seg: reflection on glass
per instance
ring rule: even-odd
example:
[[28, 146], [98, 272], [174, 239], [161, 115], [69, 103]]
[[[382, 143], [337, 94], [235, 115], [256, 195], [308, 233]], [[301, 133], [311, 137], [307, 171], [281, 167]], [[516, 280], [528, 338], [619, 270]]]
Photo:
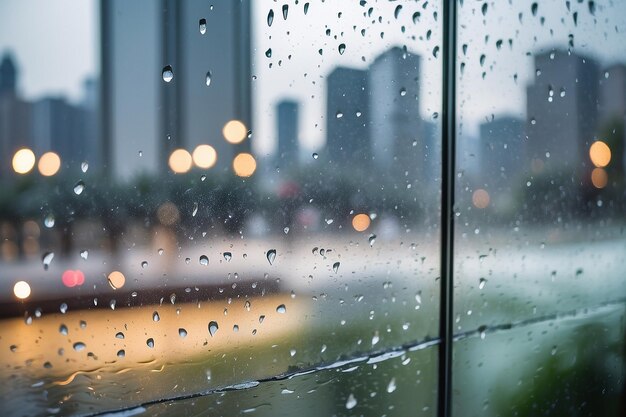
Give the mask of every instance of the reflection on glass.
[[[0, 198], [1, 335], [0, 375], [13, 381], [0, 391], [10, 413], [90, 414], [143, 406], [148, 402], [206, 394], [230, 387], [252, 389], [277, 376], [313, 372], [303, 387], [341, 375], [354, 389], [322, 388], [309, 399], [338, 414], [374, 410], [391, 415], [404, 415], [413, 408], [432, 416], [436, 359], [430, 353], [410, 364], [414, 351], [438, 342], [439, 213], [441, 62], [438, 55], [441, 33], [438, 2], [314, 2], [279, 4], [273, 2], [135, 1], [93, 1], [58, 19], [68, 25], [67, 32], [49, 27], [50, 36], [35, 41], [0, 43], [0, 152], [3, 194]], [[0, 26], [11, 33], [11, 39], [31, 39], [18, 22], [32, 22], [32, 9], [53, 14], [62, 7], [35, 0], [0, 5]], [[31, 57], [53, 50], [48, 75], [37, 72], [41, 63]], [[275, 410], [290, 401], [275, 396], [275, 384], [266, 390]], [[425, 388], [406, 402], [417, 383]], [[239, 408], [235, 402], [225, 405], [231, 411]], [[404, 355], [401, 361], [385, 356]]]

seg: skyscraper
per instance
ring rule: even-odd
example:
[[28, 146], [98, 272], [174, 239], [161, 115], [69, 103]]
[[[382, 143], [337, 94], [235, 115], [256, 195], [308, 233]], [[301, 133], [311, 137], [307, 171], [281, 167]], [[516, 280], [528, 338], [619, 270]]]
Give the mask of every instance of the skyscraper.
[[514, 188], [523, 168], [529, 169], [524, 165], [525, 121], [514, 116], [502, 115], [491, 121], [480, 124], [480, 142], [476, 157], [480, 166], [480, 187], [485, 187], [490, 194], [495, 197], [498, 191], [509, 192], [508, 188]]
[[276, 164], [281, 167], [287, 168], [298, 167], [299, 153], [298, 103], [290, 100], [283, 100], [278, 103], [277, 108], [277, 124], [278, 140], [277, 159]]
[[384, 172], [392, 170], [397, 173], [409, 172], [409, 176], [413, 177], [424, 169], [425, 160], [423, 150], [417, 145], [422, 134], [421, 121], [419, 106], [420, 57], [395, 46], [377, 57], [369, 69], [369, 87], [370, 135], [374, 164], [380, 170]]
[[345, 166], [352, 163], [362, 166], [371, 160], [371, 152], [369, 131], [368, 82], [367, 71], [352, 68], [338, 67], [327, 76], [327, 100], [326, 123], [327, 142], [326, 147], [329, 159], [339, 166]]
[[586, 154], [594, 138], [598, 116], [597, 111], [599, 71], [598, 66], [594, 60], [571, 52], [556, 49], [535, 56], [535, 74], [534, 81], [527, 89], [527, 113], [528, 155], [527, 164], [536, 173], [543, 170], [571, 175], [584, 169], [587, 162]]

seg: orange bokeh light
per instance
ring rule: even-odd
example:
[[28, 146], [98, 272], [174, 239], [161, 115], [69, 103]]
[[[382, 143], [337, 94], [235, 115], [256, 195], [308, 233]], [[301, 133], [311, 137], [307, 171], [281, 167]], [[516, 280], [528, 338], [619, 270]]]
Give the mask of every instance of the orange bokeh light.
[[490, 197], [489, 193], [485, 190], [483, 189], [476, 189], [473, 194], [472, 197], [472, 201], [474, 206], [480, 209], [484, 209], [485, 208], [489, 205], [490, 201]]
[[608, 145], [601, 141], [595, 141], [591, 146], [589, 150], [589, 155], [592, 162], [596, 167], [601, 168], [606, 167], [610, 163], [611, 159], [611, 151]]
[[245, 125], [241, 121], [237, 120], [231, 120], [225, 124], [223, 128], [223, 135], [227, 142], [234, 144], [240, 143], [246, 139], [247, 133], [247, 129]]
[[233, 163], [233, 169], [236, 175], [242, 177], [250, 177], [255, 171], [257, 166], [255, 158], [251, 154], [247, 153], [240, 153], [234, 158]]
[[208, 169], [214, 166], [217, 160], [217, 155], [216, 151], [213, 147], [209, 145], [203, 144], [195, 148], [192, 155], [193, 161], [197, 167], [204, 169]]
[[169, 158], [169, 166], [173, 172], [178, 173], [184, 173], [188, 172], [191, 168], [193, 163], [191, 154], [187, 151], [183, 149], [177, 149], [172, 152]]
[[594, 168], [591, 174], [591, 179], [592, 183], [596, 188], [600, 189], [605, 188], [608, 182], [608, 177], [607, 173], [604, 169], [600, 168]]
[[361, 213], [356, 215], [355, 215], [352, 220], [352, 225], [354, 229], [358, 232], [362, 232], [368, 229], [371, 223], [370, 217], [366, 214]]
[[54, 152], [45, 152], [40, 158], [38, 164], [38, 169], [42, 176], [52, 176], [56, 174], [59, 170], [61, 166], [61, 160], [58, 154]]

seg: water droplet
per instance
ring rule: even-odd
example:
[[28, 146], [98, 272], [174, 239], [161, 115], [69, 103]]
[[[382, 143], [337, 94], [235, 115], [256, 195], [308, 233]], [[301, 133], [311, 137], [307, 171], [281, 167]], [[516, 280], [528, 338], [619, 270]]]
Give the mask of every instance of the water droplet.
[[205, 18], [201, 18], [199, 21], [199, 30], [202, 35], [203, 35], [206, 33], [207, 27], [207, 23]]
[[308, 12], [309, 8], [309, 4], [308, 2], [304, 4], [304, 14], [306, 15]]
[[122, 349], [118, 351], [117, 354], [118, 357], [121, 358], [125, 357], [125, 350]]
[[332, 267], [333, 268], [333, 272], [336, 273], [337, 273], [340, 266], [340, 262], [335, 262]]
[[86, 173], [89, 167], [88, 161], [87, 163], [86, 161], [81, 163], [81, 171], [84, 173]]
[[252, 310], [251, 309], [251, 302], [248, 300], [246, 300], [244, 306], [244, 308], [248, 311]]
[[168, 83], [172, 81], [174, 77], [174, 75], [172, 67], [169, 64], [162, 69], [162, 77], [164, 81]]
[[397, 19], [398, 19], [400, 12], [402, 9], [403, 8], [402, 5], [397, 5], [394, 11], [394, 18]]
[[109, 303], [111, 310], [115, 310], [116, 305], [116, 301], [115, 299], [111, 299]]
[[379, 334], [378, 331], [376, 331], [372, 338], [372, 342], [371, 340], [372, 346], [375, 346], [380, 340]]
[[315, 151], [312, 155], [313, 159], [317, 160], [319, 157], [318, 153], [315, 153]]
[[349, 409], [353, 409], [357, 404], [357, 401], [353, 394], [351, 393], [348, 398], [345, 405], [346, 409], [351, 410]]
[[297, 352], [296, 349], [292, 349], [294, 348], [290, 349], [290, 356], [293, 357], [295, 356]]
[[589, 12], [591, 15], [595, 15], [595, 11], [596, 7], [595, 5], [595, 1], [591, 0], [588, 3]]
[[339, 45], [338, 50], [340, 55], [343, 55], [345, 51], [346, 47], [347, 46], [343, 43]]
[[207, 256], [205, 255], [201, 255], [199, 259], [199, 263], [204, 266], [207, 266], [209, 264], [209, 260]]
[[283, 303], [276, 308], [276, 312], [282, 314], [286, 313], [286, 307]]
[[483, 4], [481, 8], [482, 15], [485, 16], [487, 13], [488, 9], [488, 5], [487, 3], [483, 3]]
[[160, 317], [157, 311], [154, 311], [152, 317], [154, 322], [156, 322], [160, 321]]
[[238, 331], [239, 333], [239, 327], [236, 323], [234, 326], [233, 324], [233, 332], [237, 333]]
[[267, 58], [271, 58], [272, 54], [272, 49], [270, 48], [268, 48], [265, 53], [265, 54]]
[[259, 318], [259, 323], [262, 324], [265, 318], [265, 315], [260, 315]]
[[73, 346], [74, 350], [78, 352], [83, 350], [87, 346], [83, 343], [81, 342], [77, 342], [73, 344]]
[[89, 259], [88, 258], [88, 252], [87, 250], [84, 250], [80, 251], [80, 257], [85, 260]]
[[486, 58], [486, 55], [485, 54], [481, 54], [480, 59], [479, 57], [479, 62], [481, 66], [483, 66], [485, 62]]
[[531, 12], [533, 16], [536, 16], [538, 8], [538, 5], [535, 1], [531, 6]]
[[187, 331], [183, 328], [179, 328], [178, 331], [180, 337], [183, 338], [187, 336]]
[[407, 92], [405, 88], [401, 88], [400, 91], [400, 96], [406, 96]]
[[283, 19], [286, 20], [288, 16], [288, 12], [289, 6], [286, 4], [282, 6], [282, 11]]
[[211, 321], [208, 326], [208, 330], [211, 336], [213, 337], [218, 330], [219, 328], [218, 323], [214, 321]]
[[144, 270], [147, 266], [148, 268], [148, 263], [147, 261], [143, 261], [141, 262], [141, 266]]
[[80, 180], [75, 184], [73, 190], [76, 195], [80, 195], [84, 191], [85, 187], [84, 181]]
[[192, 213], [192, 217], [195, 217], [198, 211], [198, 203], [196, 202], [193, 203]]
[[338, 119], [343, 117], [343, 113], [341, 111], [337, 111], [336, 114], [336, 118]]
[[483, 289], [485, 287], [487, 280], [484, 278], [480, 278], [479, 281], [479, 289]]
[[123, 332], [117, 332], [115, 336], [115, 337], [119, 339], [123, 339], [125, 338], [125, 334], [124, 336]]
[[284, 227], [283, 232], [286, 234], [288, 234], [290, 230], [290, 228], [288, 227]]
[[67, 335], [68, 333], [68, 329], [66, 325], [62, 324], [61, 324], [59, 328], [59, 332], [63, 335]]
[[419, 17], [420, 19], [421, 13], [419, 12], [415, 12], [412, 16], [412, 20], [414, 24], [417, 24], [419, 21]]
[[432, 54], [436, 59], [438, 57], [439, 49], [440, 49], [439, 46], [435, 46], [433, 49]]
[[59, 308], [61, 313], [64, 314], [66, 313], [68, 309], [68, 305], [66, 303], [62, 303]]
[[387, 392], [389, 393], [393, 393], [396, 389], [396, 380], [394, 376], [390, 381], [387, 387]]
[[270, 249], [269, 251], [268, 249], [266, 256], [268, 261], [270, 265], [272, 265], [276, 257], [276, 249]]
[[371, 234], [368, 239], [370, 247], [371, 246], [373, 246], [377, 237], [375, 234]]
[[[210, 86], [212, 78], [212, 74], [211, 71], [207, 71], [205, 78], [205, 83], [207, 87]], [[204, 181], [203, 179], [202, 181]]]
[[270, 9], [268, 13], [267, 19], [267, 23], [270, 28], [272, 24], [274, 19], [274, 14], [273, 9]]
[[49, 267], [55, 255], [54, 256], [54, 252], [47, 252], [43, 255], [42, 259], [44, 270], [48, 270]]
[[55, 223], [55, 219], [54, 215], [50, 214], [48, 214], [44, 219], [44, 223], [45, 227], [50, 228], [54, 227]]
[[154, 348], [154, 339], [152, 338], [148, 338], [146, 342], [147, 346], [150, 348]]

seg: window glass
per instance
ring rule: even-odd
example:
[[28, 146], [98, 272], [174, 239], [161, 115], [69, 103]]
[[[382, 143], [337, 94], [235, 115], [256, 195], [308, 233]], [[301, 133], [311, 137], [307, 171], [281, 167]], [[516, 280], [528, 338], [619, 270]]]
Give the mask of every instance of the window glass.
[[625, 4], [607, 1], [501, 2], [464, 2], [460, 3], [458, 18], [457, 107], [458, 117], [456, 195], [454, 323], [456, 338], [454, 362], [454, 415], [619, 415], [617, 399], [623, 392], [623, 304], [626, 291], [626, 240], [624, 236], [624, 191], [626, 96], [626, 46], [623, 30], [626, 24]]
[[[281, 395], [283, 384], [266, 382], [273, 377], [311, 370], [315, 373], [292, 378], [305, 389], [327, 379], [333, 381], [310, 398], [342, 413], [352, 393], [358, 408], [403, 416], [408, 407], [432, 415], [436, 383], [434, 347], [375, 365], [364, 363], [335, 364], [438, 342], [440, 197], [441, 17], [438, 2], [293, 2], [115, 1], [89, 2], [77, 9], [58, 3], [6, 1], [0, 8], [1, 51], [0, 78], [0, 133], [3, 193], [0, 199], [1, 267], [0, 375], [6, 381], [0, 392], [10, 414], [84, 414], [139, 407], [261, 381], [251, 392], [226, 394], [224, 410], [244, 410], [257, 404], [255, 392], [266, 392], [277, 410], [292, 397]], [[69, 23], [49, 27], [50, 37], [31, 34], [31, 23], [61, 10], [70, 10], [54, 21]], [[393, 377], [405, 403], [384, 394]], [[197, 401], [213, 404], [221, 393]]]

